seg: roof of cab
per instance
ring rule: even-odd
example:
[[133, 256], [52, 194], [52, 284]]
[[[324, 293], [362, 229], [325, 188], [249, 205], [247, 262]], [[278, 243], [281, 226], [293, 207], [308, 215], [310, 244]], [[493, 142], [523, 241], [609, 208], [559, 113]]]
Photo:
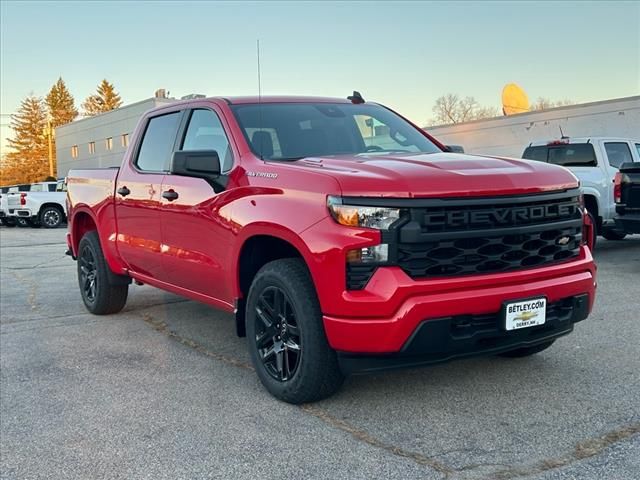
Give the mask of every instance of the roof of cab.
[[637, 143], [640, 140], [628, 138], [615, 137], [595, 136], [590, 137], [578, 137], [558, 138], [547, 140], [538, 140], [531, 142], [529, 146], [541, 146], [567, 144], [577, 144], [592, 143], [595, 141], [607, 141], [628, 142], [628, 141]]
[[348, 99], [344, 98], [318, 97], [310, 96], [235, 96], [231, 97], [219, 97], [231, 104], [243, 104], [266, 103], [351, 103]]

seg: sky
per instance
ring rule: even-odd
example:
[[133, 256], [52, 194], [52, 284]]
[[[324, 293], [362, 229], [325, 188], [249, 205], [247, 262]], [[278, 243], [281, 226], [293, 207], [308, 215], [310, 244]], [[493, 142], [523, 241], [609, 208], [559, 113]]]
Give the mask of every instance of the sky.
[[80, 105], [104, 77], [115, 84], [125, 104], [151, 97], [157, 88], [165, 88], [177, 98], [194, 92], [214, 96], [257, 94], [256, 40], [260, 39], [262, 94], [297, 94], [345, 97], [357, 89], [365, 98], [390, 106], [422, 126], [432, 117], [432, 107], [437, 97], [449, 93], [475, 97], [481, 105], [500, 107], [501, 88], [512, 81], [524, 88], [530, 98], [568, 99], [580, 103], [640, 94], [640, 1], [539, 2], [391, 2], [281, 2], [63, 1], [47, 2], [3, 0], [0, 4], [0, 120], [3, 152], [6, 146], [10, 116], [28, 94], [43, 96], [61, 75]]

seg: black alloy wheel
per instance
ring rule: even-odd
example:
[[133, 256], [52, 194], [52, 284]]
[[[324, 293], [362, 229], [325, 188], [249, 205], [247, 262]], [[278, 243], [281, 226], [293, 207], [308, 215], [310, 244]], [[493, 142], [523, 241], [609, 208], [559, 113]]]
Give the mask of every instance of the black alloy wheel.
[[284, 258], [271, 261], [263, 266], [254, 277], [247, 297], [245, 322], [249, 354], [257, 375], [264, 386], [274, 397], [289, 403], [298, 404], [315, 401], [329, 396], [338, 390], [345, 378], [340, 370], [336, 353], [329, 345], [325, 334], [322, 314], [312, 278], [302, 258]]
[[86, 301], [91, 304], [95, 302], [97, 294], [98, 284], [97, 265], [95, 257], [89, 245], [86, 245], [83, 249], [78, 259], [80, 271], [80, 276], [81, 292]]
[[268, 374], [273, 378], [281, 382], [285, 382], [294, 376], [300, 363], [302, 351], [300, 332], [297, 324], [296, 317], [293, 307], [286, 293], [278, 287], [271, 286], [264, 289], [260, 295], [255, 310], [255, 342], [262, 362]]
[[128, 294], [129, 277], [114, 274], [109, 268], [103, 254], [97, 231], [90, 231], [85, 234], [79, 243], [78, 248], [77, 271], [79, 288], [83, 302], [88, 311], [97, 315], [105, 315], [119, 312], [125, 306]]

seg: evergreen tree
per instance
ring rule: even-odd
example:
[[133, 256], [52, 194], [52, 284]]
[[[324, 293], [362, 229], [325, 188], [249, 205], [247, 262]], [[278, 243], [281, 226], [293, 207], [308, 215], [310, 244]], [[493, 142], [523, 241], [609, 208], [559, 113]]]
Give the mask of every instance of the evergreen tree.
[[19, 109], [11, 118], [10, 126], [14, 132], [14, 138], [7, 138], [8, 144], [12, 150], [6, 154], [6, 163], [21, 172], [25, 181], [33, 182], [41, 180], [49, 174], [47, 139], [43, 134], [47, 121], [47, 115], [43, 100], [41, 98], [30, 95], [22, 101]]
[[[45, 102], [47, 107], [52, 129], [61, 125], [69, 123], [75, 119], [78, 115], [78, 111], [75, 106], [74, 98], [70, 93], [63, 79], [60, 77], [51, 88], [45, 99]], [[54, 171], [56, 171], [57, 160], [56, 156], [55, 135], [52, 138], [52, 147]]]
[[85, 115], [91, 116], [106, 112], [117, 108], [122, 105], [122, 100], [112, 84], [105, 79], [104, 78], [98, 86], [96, 94], [91, 95], [86, 99], [82, 105]]
[[57, 127], [71, 122], [78, 116], [78, 111], [75, 106], [74, 98], [73, 98], [61, 76], [52, 87], [45, 99], [48, 109], [53, 127]]

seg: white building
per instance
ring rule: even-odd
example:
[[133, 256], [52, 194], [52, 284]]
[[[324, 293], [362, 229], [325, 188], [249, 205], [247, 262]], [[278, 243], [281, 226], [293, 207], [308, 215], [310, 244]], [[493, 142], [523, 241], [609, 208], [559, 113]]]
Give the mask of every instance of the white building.
[[151, 98], [146, 100], [131, 104], [112, 111], [75, 121], [57, 128], [55, 132], [56, 144], [57, 174], [59, 178], [66, 176], [69, 170], [73, 168], [88, 168], [120, 166], [129, 141], [141, 115], [152, 108], [174, 101], [167, 98]]
[[462, 146], [466, 153], [503, 156], [520, 158], [525, 148], [533, 141], [542, 140], [559, 139], [563, 134], [570, 137], [609, 136], [638, 139], [640, 135], [640, 96], [622, 98], [555, 108], [542, 111], [536, 111], [451, 125], [431, 127], [425, 129], [444, 144]]

